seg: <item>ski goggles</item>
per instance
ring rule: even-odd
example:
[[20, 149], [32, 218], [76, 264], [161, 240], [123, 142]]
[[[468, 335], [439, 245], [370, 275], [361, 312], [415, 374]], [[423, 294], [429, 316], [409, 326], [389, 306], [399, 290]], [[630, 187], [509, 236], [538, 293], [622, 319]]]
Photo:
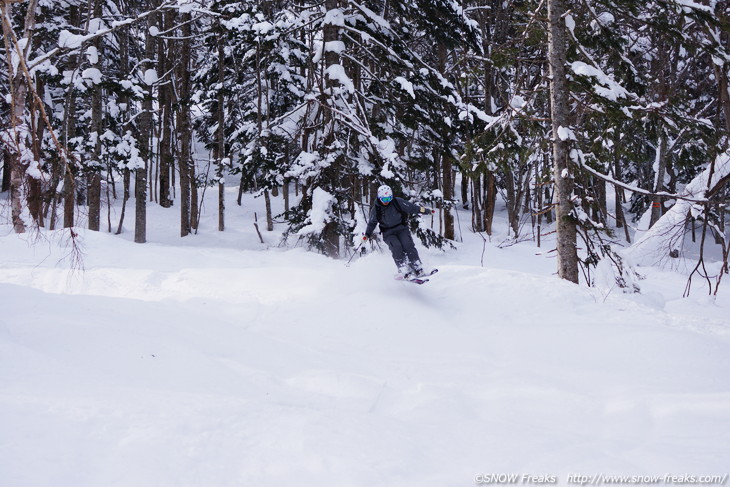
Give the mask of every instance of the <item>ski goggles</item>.
[[387, 196], [381, 197], [379, 198], [382, 203], [385, 204], [386, 204], [392, 201], [393, 197], [392, 194], [391, 196]]

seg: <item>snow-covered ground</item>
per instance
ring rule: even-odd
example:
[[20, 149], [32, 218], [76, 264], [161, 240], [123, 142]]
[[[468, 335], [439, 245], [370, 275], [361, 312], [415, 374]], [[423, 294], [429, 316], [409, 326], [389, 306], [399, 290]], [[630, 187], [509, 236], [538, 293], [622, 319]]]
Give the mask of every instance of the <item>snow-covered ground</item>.
[[464, 486], [487, 483], [491, 474], [532, 474], [564, 485], [582, 475], [612, 474], [662, 476], [658, 483], [669, 484], [667, 475], [728, 475], [730, 466], [730, 283], [712, 300], [696, 279], [691, 297], [682, 299], [686, 278], [682, 272], [643, 267], [642, 294], [626, 295], [615, 289], [578, 287], [555, 278], [550, 241], [539, 250], [530, 242], [499, 248], [500, 235], [483, 247], [482, 237], [467, 232], [468, 213], [460, 214], [463, 243], [450, 252], [421, 249], [425, 262], [441, 271], [424, 287], [395, 281], [389, 255], [375, 251], [350, 265], [296, 248], [278, 248], [281, 224], [260, 243], [253, 227], [253, 211], [262, 221], [262, 199], [247, 199], [242, 209], [234, 205], [235, 193], [229, 193], [227, 231], [216, 232], [215, 200], [210, 196], [199, 235], [178, 238], [178, 210], [149, 206], [148, 244], [133, 244], [131, 218], [123, 236], [78, 230], [84, 270], [72, 269], [66, 231], [14, 235], [7, 224], [0, 226], [0, 485], [11, 487], [103, 487]]

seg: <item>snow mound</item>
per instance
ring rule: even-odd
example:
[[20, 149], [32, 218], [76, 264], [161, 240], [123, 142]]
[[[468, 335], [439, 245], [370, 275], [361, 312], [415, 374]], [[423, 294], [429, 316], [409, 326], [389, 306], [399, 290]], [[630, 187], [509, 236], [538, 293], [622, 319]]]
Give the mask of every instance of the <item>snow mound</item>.
[[[424, 253], [441, 271], [424, 287], [392, 280], [393, 261], [377, 252], [356, 260], [351, 265], [299, 250], [265, 252], [196, 244], [172, 246], [160, 243], [138, 245], [110, 235], [81, 232], [85, 271], [70, 270], [57, 234], [33, 245], [14, 235], [0, 237], [0, 251], [11, 258], [0, 267], [0, 291], [4, 297], [0, 334], [0, 470], [8, 485], [78, 487], [106, 485], [163, 486], [279, 486], [296, 477], [298, 485], [405, 486], [472, 485], [477, 473], [552, 473], [564, 485], [568, 473], [720, 473], [730, 450], [730, 324], [721, 312], [710, 322], [677, 307], [671, 299], [636, 298], [575, 286], [549, 276], [449, 262], [441, 255]], [[508, 250], [502, 256], [517, 263], [518, 255]]]

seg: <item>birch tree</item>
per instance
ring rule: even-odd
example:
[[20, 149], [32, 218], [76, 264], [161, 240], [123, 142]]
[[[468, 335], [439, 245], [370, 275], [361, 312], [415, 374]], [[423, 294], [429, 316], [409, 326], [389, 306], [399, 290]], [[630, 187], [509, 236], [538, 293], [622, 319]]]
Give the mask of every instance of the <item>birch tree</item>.
[[25, 204], [23, 190], [28, 166], [31, 162], [28, 158], [30, 151], [30, 142], [31, 136], [25, 117], [26, 103], [28, 96], [28, 84], [27, 60], [31, 45], [31, 38], [36, 22], [36, 16], [37, 0], [29, 0], [27, 7], [23, 31], [20, 38], [16, 37], [11, 21], [13, 8], [13, 3], [4, 0], [0, 6], [2, 12], [3, 34], [10, 91], [9, 127], [2, 135], [3, 143], [8, 149], [5, 153], [5, 164], [9, 167], [10, 177], [10, 196], [12, 225], [16, 233], [25, 233], [26, 225], [22, 215]]

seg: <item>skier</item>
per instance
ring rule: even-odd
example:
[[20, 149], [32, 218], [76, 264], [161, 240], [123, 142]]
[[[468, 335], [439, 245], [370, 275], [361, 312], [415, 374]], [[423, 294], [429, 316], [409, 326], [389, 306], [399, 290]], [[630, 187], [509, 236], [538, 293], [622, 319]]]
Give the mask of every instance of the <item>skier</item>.
[[407, 226], [407, 217], [412, 214], [433, 212], [433, 210], [416, 205], [398, 197], [394, 198], [392, 190], [389, 186], [383, 185], [378, 188], [377, 199], [372, 205], [367, 226], [363, 240], [371, 239], [376, 225], [379, 224], [383, 239], [390, 249], [400, 275], [407, 279], [421, 275], [423, 271], [420, 259], [410, 232]]

